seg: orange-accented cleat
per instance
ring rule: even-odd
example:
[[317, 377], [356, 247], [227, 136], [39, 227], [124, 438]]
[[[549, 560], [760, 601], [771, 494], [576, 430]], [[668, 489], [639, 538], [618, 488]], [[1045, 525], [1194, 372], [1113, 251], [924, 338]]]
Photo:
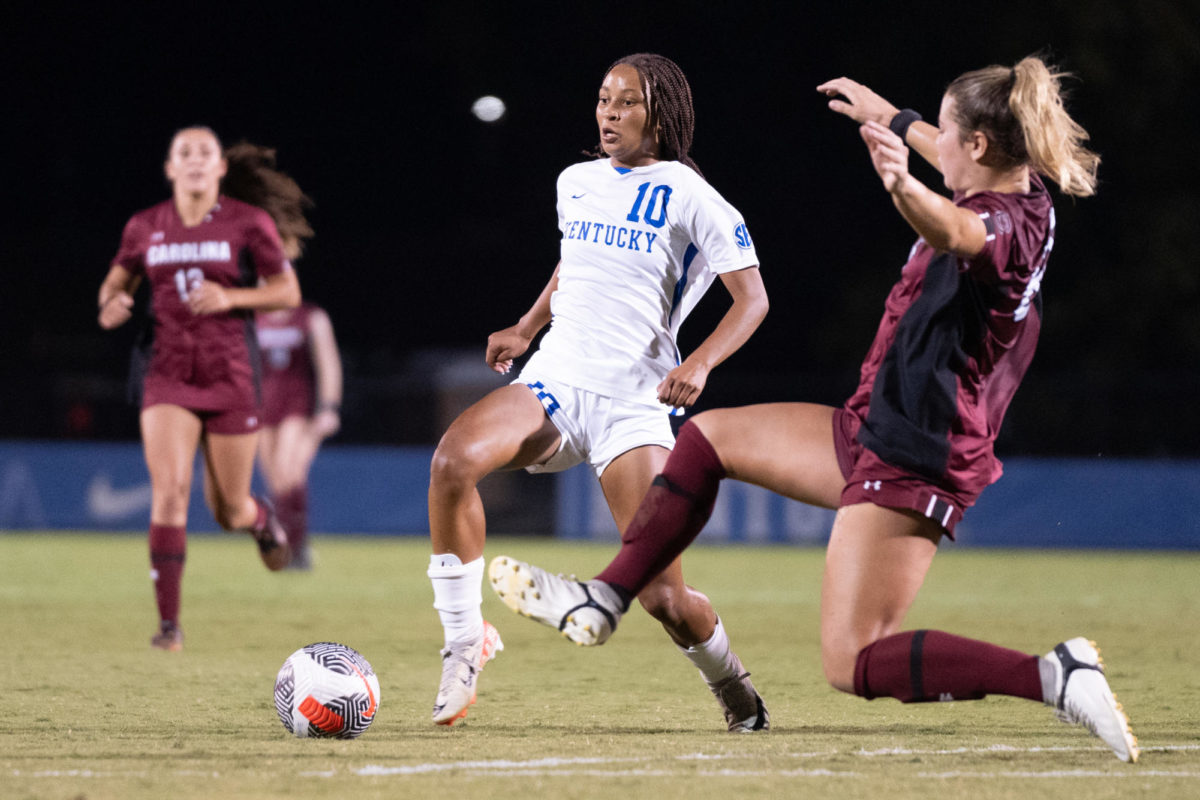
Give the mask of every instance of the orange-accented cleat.
[[469, 706], [476, 702], [476, 689], [479, 672], [504, 647], [496, 628], [488, 622], [483, 621], [483, 634], [476, 641], [464, 643], [453, 643], [442, 650], [443, 668], [441, 681], [433, 710], [432, 719], [436, 724], [450, 726], [457, 720], [466, 717]]
[[160, 624], [160, 630], [151, 638], [151, 647], [172, 652], [180, 652], [183, 648], [183, 633], [180, 627], [174, 622], [163, 620]]

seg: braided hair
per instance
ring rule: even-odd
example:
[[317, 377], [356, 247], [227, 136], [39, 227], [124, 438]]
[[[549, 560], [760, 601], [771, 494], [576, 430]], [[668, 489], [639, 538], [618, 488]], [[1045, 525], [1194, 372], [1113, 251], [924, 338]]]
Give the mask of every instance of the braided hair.
[[223, 153], [228, 165], [227, 172], [221, 183], [221, 191], [226, 195], [259, 207], [268, 212], [274, 221], [283, 242], [285, 253], [289, 259], [298, 259], [303, 249], [303, 240], [313, 237], [314, 232], [305, 216], [305, 210], [313, 206], [313, 202], [301, 189], [294, 179], [276, 168], [276, 149], [242, 141], [226, 149]]
[[[661, 55], [650, 53], [637, 53], [620, 58], [609, 67], [605, 74], [620, 64], [629, 65], [637, 70], [647, 102], [649, 118], [647, 123], [656, 131], [662, 159], [680, 161], [703, 177], [699, 168], [689, 155], [693, 140], [695, 119], [691, 89], [684, 73], [676, 63]], [[603, 156], [603, 147], [596, 151], [597, 156]]]

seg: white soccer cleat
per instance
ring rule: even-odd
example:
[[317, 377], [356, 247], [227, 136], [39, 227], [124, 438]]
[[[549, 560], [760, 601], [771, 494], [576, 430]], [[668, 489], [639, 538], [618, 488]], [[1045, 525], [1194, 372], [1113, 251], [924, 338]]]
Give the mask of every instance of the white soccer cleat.
[[441, 651], [443, 666], [441, 681], [433, 710], [432, 719], [435, 724], [450, 726], [457, 720], [466, 717], [469, 706], [476, 702], [476, 689], [479, 672], [504, 646], [495, 627], [484, 620], [482, 636], [477, 640], [469, 643], [453, 643]]
[[622, 600], [608, 584], [597, 580], [582, 582], [549, 573], [538, 567], [504, 556], [498, 556], [491, 561], [488, 572], [490, 584], [502, 601], [512, 610], [558, 630], [568, 639], [580, 645], [593, 646], [602, 644], [612, 635], [624, 610]]
[[1122, 707], [1113, 694], [1104, 675], [1103, 663], [1095, 643], [1083, 637], [1078, 637], [1057, 645], [1044, 659], [1054, 667], [1056, 675], [1056, 714], [1065, 722], [1082, 725], [1106, 743], [1121, 761], [1135, 762], [1139, 755], [1139, 747]]

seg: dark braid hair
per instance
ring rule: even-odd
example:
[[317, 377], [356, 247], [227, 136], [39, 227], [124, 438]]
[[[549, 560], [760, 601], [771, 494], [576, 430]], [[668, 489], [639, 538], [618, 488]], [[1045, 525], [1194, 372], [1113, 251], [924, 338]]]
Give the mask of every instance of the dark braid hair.
[[[654, 53], [637, 53], [620, 58], [609, 67], [605, 75], [617, 66], [624, 64], [634, 67], [638, 72], [647, 101], [650, 127], [657, 129], [661, 157], [666, 160], [677, 160], [704, 176], [689, 154], [693, 141], [695, 117], [690, 86], [681, 68], [669, 58]], [[598, 149], [598, 155], [603, 156], [603, 147]]]
[[294, 179], [276, 168], [276, 149], [241, 141], [225, 150], [224, 154], [228, 167], [227, 172], [221, 183], [221, 192], [228, 196], [257, 206], [268, 212], [274, 221], [284, 245], [284, 250], [289, 259], [298, 258], [303, 251], [303, 241], [313, 236], [314, 232], [305, 216], [305, 210], [313, 206], [313, 202], [301, 189]]

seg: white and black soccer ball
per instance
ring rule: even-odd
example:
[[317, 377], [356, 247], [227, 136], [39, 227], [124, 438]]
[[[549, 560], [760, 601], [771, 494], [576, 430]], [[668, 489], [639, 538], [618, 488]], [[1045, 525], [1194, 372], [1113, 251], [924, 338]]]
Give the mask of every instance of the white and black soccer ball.
[[380, 691], [378, 679], [368, 661], [357, 650], [338, 643], [320, 642], [301, 647], [286, 659], [276, 678], [274, 693], [276, 710], [285, 728], [297, 737], [356, 738], [370, 726], [379, 709]]

